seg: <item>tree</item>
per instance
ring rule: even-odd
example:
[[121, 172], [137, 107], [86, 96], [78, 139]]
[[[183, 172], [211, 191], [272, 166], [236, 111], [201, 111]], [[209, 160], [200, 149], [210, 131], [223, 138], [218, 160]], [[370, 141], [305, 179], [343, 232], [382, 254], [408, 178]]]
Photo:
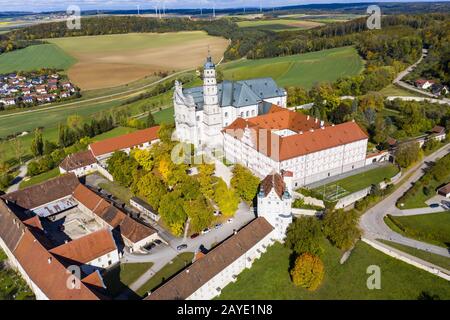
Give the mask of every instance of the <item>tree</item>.
[[138, 170], [138, 164], [135, 159], [127, 155], [125, 152], [119, 151], [120, 152], [115, 152], [111, 158], [107, 160], [108, 170], [116, 181], [123, 186], [128, 187], [133, 183], [133, 175], [134, 171]]
[[337, 210], [335, 211], [331, 211], [326, 213], [323, 224], [324, 224], [324, 233], [333, 245], [334, 245], [340, 249], [345, 250], [350, 249], [361, 235], [361, 231], [358, 227], [358, 215], [355, 210], [351, 210], [346, 212], [342, 210]]
[[395, 160], [401, 167], [406, 168], [418, 160], [419, 160], [420, 156], [420, 144], [414, 141], [410, 142], [404, 143], [399, 145], [395, 151]]
[[256, 196], [258, 189], [260, 181], [257, 177], [252, 174], [250, 170], [238, 164], [233, 167], [233, 176], [231, 180], [231, 185], [236, 191], [239, 196], [245, 201], [250, 204]]
[[55, 143], [48, 140], [46, 140], [44, 141], [43, 154], [46, 154], [44, 155], [50, 154], [58, 148], [58, 147]]
[[293, 250], [298, 254], [309, 253], [316, 255], [321, 255], [324, 251], [321, 245], [321, 243], [323, 236], [320, 223], [315, 217], [309, 217], [304, 216], [295, 219], [292, 224], [288, 227], [287, 231], [287, 235], [285, 245], [289, 248]]
[[32, 153], [36, 158], [36, 156], [40, 156], [44, 154], [44, 145], [42, 135], [42, 133], [40, 129], [36, 129], [34, 138], [31, 143], [31, 149]]
[[181, 236], [187, 216], [184, 210], [183, 206], [184, 202], [179, 191], [176, 191], [165, 194], [161, 199], [159, 206], [159, 213], [165, 224], [170, 228], [172, 233], [176, 236]]
[[163, 196], [166, 195], [167, 191], [166, 187], [162, 180], [157, 176], [151, 172], [144, 175], [139, 179], [135, 182], [135, 186], [133, 189], [137, 191], [140, 195], [144, 197], [153, 208], [159, 208], [160, 202]]
[[131, 152], [131, 155], [144, 170], [148, 171], [152, 171], [154, 166], [154, 163], [152, 155], [150, 151], [145, 149], [136, 149]]
[[67, 126], [72, 129], [79, 130], [81, 130], [83, 122], [83, 118], [79, 115], [75, 115], [77, 114], [68, 116], [67, 121]]
[[151, 111], [148, 111], [147, 119], [146, 120], [146, 124], [147, 128], [149, 128], [155, 126], [156, 123], [152, 113]]
[[219, 179], [215, 190], [214, 197], [214, 201], [216, 202], [224, 216], [229, 217], [234, 216], [234, 215], [238, 208], [240, 199], [233, 188], [228, 188], [225, 182], [220, 178]]
[[324, 275], [324, 266], [320, 258], [309, 253], [304, 253], [296, 259], [294, 267], [290, 272], [292, 279], [293, 283], [297, 286], [305, 288], [310, 291], [315, 291], [319, 287], [322, 282]]
[[172, 135], [174, 130], [174, 126], [171, 124], [162, 123], [158, 132], [158, 136], [162, 143], [170, 144], [172, 141]]
[[204, 164], [199, 165], [198, 169], [199, 171], [198, 180], [200, 184], [200, 189], [201, 193], [209, 199], [212, 199], [214, 195], [213, 176], [213, 175], [215, 171], [215, 165], [213, 164], [208, 164], [204, 163]]
[[183, 207], [187, 215], [190, 219], [190, 229], [195, 232], [199, 232], [206, 228], [210, 226], [214, 218], [213, 211], [212, 207], [204, 196], [200, 195], [197, 199], [190, 201], [185, 201], [185, 202]]

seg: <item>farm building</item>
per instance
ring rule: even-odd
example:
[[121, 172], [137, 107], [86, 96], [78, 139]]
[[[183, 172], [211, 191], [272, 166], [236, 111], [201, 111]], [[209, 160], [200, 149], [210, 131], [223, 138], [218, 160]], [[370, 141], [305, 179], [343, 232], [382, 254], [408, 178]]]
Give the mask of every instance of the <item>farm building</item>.
[[448, 184], [438, 189], [438, 194], [439, 194], [445, 197], [450, 198], [450, 183], [448, 183]]

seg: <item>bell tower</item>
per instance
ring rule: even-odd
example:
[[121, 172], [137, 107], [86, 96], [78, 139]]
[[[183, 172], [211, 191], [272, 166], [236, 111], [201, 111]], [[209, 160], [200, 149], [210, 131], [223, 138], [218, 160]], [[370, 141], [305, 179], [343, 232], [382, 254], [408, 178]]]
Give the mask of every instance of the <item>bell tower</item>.
[[222, 145], [222, 137], [221, 133], [222, 127], [222, 117], [218, 99], [218, 89], [216, 77], [216, 70], [210, 54], [209, 53], [206, 62], [204, 66], [203, 85], [204, 106], [203, 115], [203, 122], [204, 126], [202, 142], [209, 146]]

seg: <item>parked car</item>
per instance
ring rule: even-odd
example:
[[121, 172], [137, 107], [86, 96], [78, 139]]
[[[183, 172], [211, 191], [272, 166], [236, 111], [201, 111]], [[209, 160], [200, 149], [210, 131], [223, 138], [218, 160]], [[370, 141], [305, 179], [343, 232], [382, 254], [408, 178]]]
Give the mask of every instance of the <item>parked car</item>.
[[436, 203], [432, 203], [434, 204], [430, 204], [429, 207], [432, 208], [436, 208], [440, 207], [440, 204]]
[[233, 218], [229, 218], [227, 221], [227, 223], [231, 223], [235, 220]]
[[215, 229], [218, 229], [223, 225], [219, 223], [220, 224], [216, 224], [215, 227]]
[[202, 233], [202, 234], [206, 234], [210, 232], [211, 230], [208, 228], [207, 228], [203, 230]]
[[187, 245], [185, 244], [181, 244], [183, 245], [179, 245], [177, 248], [178, 251], [181, 251], [187, 249]]
[[190, 238], [193, 239], [197, 238], [199, 235], [198, 233], [195, 233], [191, 235]]
[[148, 244], [143, 247], [144, 250], [148, 252], [156, 246], [155, 243], [152, 242]]
[[158, 239], [157, 239], [153, 242], [157, 245], [161, 245], [162, 243], [162, 241]]
[[214, 216], [216, 216], [217, 217], [222, 215], [221, 211], [217, 210], [214, 211]]

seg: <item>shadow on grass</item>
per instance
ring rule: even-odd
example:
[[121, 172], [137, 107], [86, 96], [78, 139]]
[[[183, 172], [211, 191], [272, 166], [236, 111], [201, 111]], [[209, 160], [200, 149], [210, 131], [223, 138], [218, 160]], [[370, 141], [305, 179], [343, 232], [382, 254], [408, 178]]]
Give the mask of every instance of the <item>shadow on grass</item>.
[[121, 268], [119, 264], [113, 268], [103, 275], [104, 282], [107, 288], [107, 295], [111, 298], [121, 298], [131, 300], [138, 300], [142, 298], [128, 287], [130, 286], [123, 283], [120, 278]]

